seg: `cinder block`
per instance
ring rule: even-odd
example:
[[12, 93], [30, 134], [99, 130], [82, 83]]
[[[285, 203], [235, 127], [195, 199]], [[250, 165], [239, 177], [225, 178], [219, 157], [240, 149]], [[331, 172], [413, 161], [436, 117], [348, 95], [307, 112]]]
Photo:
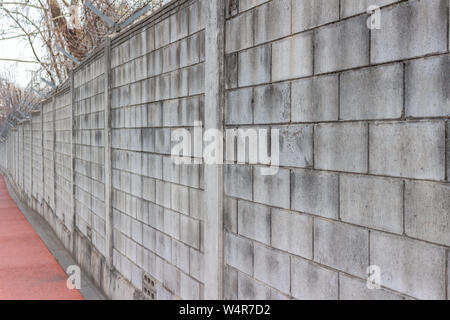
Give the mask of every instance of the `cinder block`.
[[255, 43], [256, 45], [289, 35], [291, 28], [291, 0], [274, 0], [255, 9], [255, 22], [254, 26], [255, 36]]
[[245, 86], [255, 85], [265, 83], [269, 83], [271, 75], [271, 45], [265, 45], [239, 52], [238, 57], [238, 83], [240, 87]]
[[390, 123], [370, 125], [370, 173], [421, 179], [443, 180], [445, 176], [445, 124], [442, 122], [434, 122], [430, 122]]
[[235, 197], [247, 200], [252, 200], [252, 191], [253, 179], [252, 166], [246, 165], [225, 165], [224, 175], [225, 185], [225, 194], [229, 196]]
[[279, 163], [281, 166], [296, 167], [302, 167], [304, 168], [313, 166], [313, 125], [291, 125], [293, 126], [273, 127], [270, 129], [279, 129], [279, 144], [280, 148], [279, 153]]
[[225, 76], [224, 74], [225, 80], [224, 78], [225, 84], [225, 88], [228, 89], [236, 88], [238, 85], [238, 53], [233, 53], [235, 54], [230, 54], [225, 56]]
[[189, 210], [192, 217], [197, 219], [204, 220], [204, 192], [203, 190], [190, 188], [189, 190], [190, 196], [189, 204], [190, 208]]
[[254, 89], [254, 124], [267, 123], [286, 123], [290, 121], [290, 83], [284, 83], [258, 87]]
[[315, 65], [314, 69], [316, 74], [324, 73], [367, 65], [369, 62], [369, 30], [366, 26], [366, 16], [361, 16], [342, 21], [335, 24], [323, 27], [318, 29], [315, 34], [315, 57], [314, 61]]
[[387, 290], [383, 289], [369, 289], [367, 286], [367, 282], [356, 278], [341, 274], [339, 278], [340, 298], [342, 300], [401, 300], [404, 298], [402, 296]]
[[270, 208], [263, 205], [260, 205], [249, 202], [243, 201], [238, 201], [238, 233], [244, 236], [266, 244], [270, 244], [271, 232], [271, 225]]
[[189, 188], [173, 184], [172, 185], [172, 191], [171, 200], [172, 206], [171, 204], [172, 209], [178, 212], [183, 213], [188, 215], [189, 213]]
[[406, 64], [406, 115], [409, 117], [439, 117], [450, 116], [450, 91], [448, 71], [450, 68], [450, 55], [447, 55], [411, 61]]
[[292, 276], [291, 283], [291, 292], [293, 297], [302, 300], [338, 300], [338, 273], [306, 260], [295, 257], [291, 257], [291, 272]]
[[368, 231], [364, 229], [348, 225], [338, 222], [315, 219], [314, 224], [314, 261], [360, 277], [365, 277], [369, 261], [369, 240]]
[[369, 7], [373, 5], [380, 7], [393, 3], [400, 1], [401, 0], [341, 0], [341, 18], [352, 16], [361, 13], [366, 13]]
[[288, 254], [261, 246], [262, 245], [255, 245], [254, 252], [254, 274], [255, 278], [285, 293], [290, 293], [290, 258]]
[[249, 88], [244, 89], [229, 91], [226, 93], [225, 116], [225, 123], [230, 125], [231, 124], [253, 124], [253, 89]]
[[180, 270], [179, 270], [172, 265], [168, 263], [164, 263], [163, 274], [163, 283], [164, 287], [165, 287], [174, 294], [176, 295], [180, 295], [180, 280], [181, 274]]
[[253, 188], [254, 192], [254, 201], [265, 204], [278, 207], [289, 209], [290, 205], [290, 171], [285, 169], [279, 169], [275, 175], [262, 175], [261, 172], [260, 167], [255, 167], [254, 172]]
[[368, 171], [368, 128], [367, 124], [361, 123], [339, 123], [337, 124], [320, 124], [315, 126], [314, 143], [314, 151], [315, 157], [314, 161], [316, 169], [321, 169], [341, 171], [364, 173]]
[[183, 271], [187, 273], [189, 273], [189, 267], [190, 251], [189, 247], [182, 243], [173, 239], [172, 240], [172, 260], [171, 262], [177, 267]]
[[241, 12], [245, 11], [262, 4], [271, 0], [240, 0], [239, 3], [239, 11]]
[[251, 275], [253, 274], [253, 245], [251, 241], [242, 238], [227, 232], [225, 233], [224, 248], [224, 256], [225, 263], [231, 266], [236, 268], [241, 271]]
[[155, 251], [156, 247], [156, 231], [152, 228], [144, 224], [143, 227], [143, 244], [146, 249], [153, 251]]
[[200, 249], [200, 240], [201, 236], [200, 231], [200, 220], [193, 219], [184, 215], [180, 215], [180, 240], [185, 243], [197, 249]]
[[338, 120], [339, 90], [339, 80], [337, 75], [330, 75], [332, 76], [317, 77], [303, 80], [293, 81], [291, 87], [292, 97], [291, 105], [292, 109], [292, 113], [291, 117], [293, 122], [307, 122], [330, 121]]
[[190, 275], [196, 279], [202, 282], [204, 282], [203, 277], [204, 279], [204, 266], [205, 268], [204, 261], [204, 254], [199, 251], [192, 248], [190, 248]]
[[176, 239], [180, 239], [180, 231], [181, 225], [180, 220], [180, 214], [171, 210], [167, 209], [164, 209], [164, 227], [163, 231], [167, 234]]
[[226, 21], [226, 28], [225, 53], [229, 53], [237, 51], [248, 48], [254, 45], [253, 28], [254, 18], [254, 11], [252, 10]]
[[313, 32], [299, 34], [298, 35], [275, 42], [272, 46], [272, 81], [278, 81], [308, 76], [313, 74]]
[[394, 119], [402, 117], [403, 105], [403, 64], [396, 64], [394, 65], [382, 66], [353, 71], [346, 72], [341, 75], [340, 82], [340, 119], [345, 120], [387, 119]]
[[259, 282], [258, 282], [242, 273], [238, 272], [238, 278], [237, 282], [238, 286], [238, 292], [237, 299], [244, 300], [270, 300], [270, 288]]
[[445, 299], [445, 280], [446, 275], [445, 266], [447, 257], [445, 248], [439, 247], [414, 240], [378, 232], [370, 232], [370, 264], [379, 266], [381, 270], [381, 285], [404, 293], [416, 298], [423, 299]]
[[[447, 12], [448, 0], [443, 0], [421, 1], [413, 0], [390, 7], [381, 10], [382, 19], [381, 24], [381, 28], [372, 30], [371, 37], [371, 63], [379, 63], [410, 58], [438, 52], [445, 52], [447, 49]], [[428, 22], [433, 20], [433, 24]]]
[[300, 256], [310, 259], [312, 259], [313, 231], [313, 220], [311, 216], [303, 215], [288, 211], [276, 209], [272, 209], [271, 216], [271, 245], [275, 248]]
[[340, 175], [340, 216], [342, 220], [350, 223], [400, 234], [403, 232], [403, 180], [363, 176]]
[[181, 273], [180, 284], [180, 296], [182, 299], [189, 300], [200, 300], [202, 296], [200, 283], [188, 276], [183, 273]]
[[238, 298], [238, 272], [234, 269], [226, 265], [224, 267], [224, 300], [237, 300]]
[[231, 199], [233, 198], [226, 197], [224, 201], [224, 227], [225, 229], [234, 233], [238, 233], [237, 229], [238, 223], [238, 212], [237, 208], [238, 204], [236, 199]]
[[171, 261], [171, 238], [163, 233], [157, 231], [156, 236], [156, 254], [168, 261]]
[[450, 226], [449, 222], [450, 216], [450, 184], [444, 184], [422, 182], [406, 181], [405, 198], [405, 229], [406, 234], [412, 237], [450, 246]]
[[169, 19], [165, 19], [155, 25], [155, 48], [157, 49], [165, 46], [170, 43], [170, 21]]
[[299, 32], [325, 24], [339, 19], [339, 0], [317, 0], [313, 1], [305, 0], [297, 0], [292, 2], [293, 7], [292, 10], [292, 14], [293, 18], [292, 23], [293, 32], [295, 33]]

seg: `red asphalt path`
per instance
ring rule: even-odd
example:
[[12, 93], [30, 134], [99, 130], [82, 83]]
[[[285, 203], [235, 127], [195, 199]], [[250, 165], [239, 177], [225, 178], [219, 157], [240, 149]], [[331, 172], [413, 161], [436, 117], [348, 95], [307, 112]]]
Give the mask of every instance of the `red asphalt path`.
[[83, 300], [78, 290], [69, 290], [66, 285], [67, 276], [59, 264], [33, 229], [31, 225], [16, 205], [8, 191], [3, 177], [0, 175], [0, 300]]

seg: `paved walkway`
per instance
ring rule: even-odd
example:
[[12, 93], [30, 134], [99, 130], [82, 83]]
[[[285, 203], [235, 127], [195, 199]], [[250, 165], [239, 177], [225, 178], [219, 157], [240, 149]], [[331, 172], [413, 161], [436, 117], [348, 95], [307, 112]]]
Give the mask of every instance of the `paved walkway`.
[[67, 276], [61, 267], [35, 232], [30, 224], [16, 205], [9, 193], [5, 183], [4, 178], [0, 175], [0, 300], [10, 299], [55, 300], [79, 300], [83, 299], [80, 293], [76, 290], [69, 290], [66, 286]]

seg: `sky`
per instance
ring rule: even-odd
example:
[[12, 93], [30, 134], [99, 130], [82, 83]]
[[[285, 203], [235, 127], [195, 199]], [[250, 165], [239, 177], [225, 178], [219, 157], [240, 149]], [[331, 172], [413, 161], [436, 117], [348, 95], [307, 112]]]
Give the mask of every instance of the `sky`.
[[[0, 41], [0, 59], [11, 59], [30, 60], [34, 60], [32, 52], [30, 47], [25, 40], [13, 39], [9, 40], [4, 40]], [[34, 70], [38, 69], [39, 65], [37, 64], [24, 63], [4, 61], [0, 61], [0, 74], [8, 74], [12, 76], [15, 83], [20, 86], [25, 87], [31, 79], [31, 73], [27, 70]]]

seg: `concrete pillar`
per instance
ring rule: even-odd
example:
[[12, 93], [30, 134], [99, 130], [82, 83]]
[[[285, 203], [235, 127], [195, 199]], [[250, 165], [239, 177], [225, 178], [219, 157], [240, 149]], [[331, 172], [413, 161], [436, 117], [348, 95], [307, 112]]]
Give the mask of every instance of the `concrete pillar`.
[[75, 118], [75, 92], [74, 71], [72, 70], [70, 77], [70, 82], [71, 104], [71, 156], [72, 164], [71, 162], [72, 178], [72, 231], [71, 229], [72, 235], [72, 251], [75, 255], [75, 249], [76, 247], [75, 242], [75, 238], [74, 234], [76, 229], [76, 207], [75, 202], [76, 204], [75, 197], [75, 158], [76, 154], [75, 141], [75, 132], [76, 128], [75, 127], [76, 123]]
[[105, 238], [107, 247], [105, 252], [106, 256], [105, 257], [109, 267], [112, 268], [113, 264], [113, 227], [112, 192], [112, 145], [111, 122], [111, 40], [108, 36], [105, 41], [104, 56], [105, 62], [104, 89], [105, 99], [104, 118], [105, 116], [104, 125], [104, 144], [105, 160], [104, 164], [105, 180], [105, 217], [106, 233]]
[[[217, 164], [211, 165], [205, 164], [204, 174], [205, 180], [205, 206], [206, 210], [205, 219], [204, 243], [205, 251], [205, 299], [222, 299], [223, 295], [223, 164]], [[212, 129], [216, 129], [223, 132], [224, 86], [224, 29], [225, 25], [224, 12], [224, 0], [210, 0], [204, 2], [207, 12], [205, 66], [205, 130]]]

